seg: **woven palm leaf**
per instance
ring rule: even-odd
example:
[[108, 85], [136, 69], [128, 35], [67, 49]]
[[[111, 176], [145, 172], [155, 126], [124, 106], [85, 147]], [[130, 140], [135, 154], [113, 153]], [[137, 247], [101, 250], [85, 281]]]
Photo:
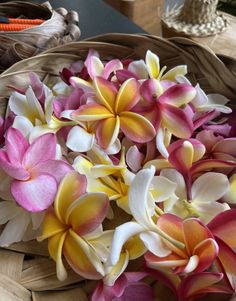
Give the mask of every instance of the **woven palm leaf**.
[[[208, 94], [213, 92], [220, 93], [233, 100], [236, 94], [236, 77], [230, 69], [211, 51], [189, 40], [181, 38], [174, 38], [167, 40], [152, 36], [148, 36], [121, 34], [108, 34], [85, 41], [76, 42], [56, 47], [34, 57], [26, 59], [15, 64], [0, 75], [1, 107], [1, 115], [4, 115], [7, 107], [8, 98], [11, 92], [9, 85], [20, 87], [25, 87], [29, 84], [28, 71], [34, 71], [47, 85], [51, 86], [59, 80], [59, 72], [63, 67], [67, 67], [73, 62], [86, 58], [89, 49], [92, 48], [98, 51], [102, 59], [119, 58], [126, 59], [124, 58], [144, 59], [147, 50], [149, 49], [160, 57], [161, 64], [171, 68], [177, 65], [188, 64], [188, 75], [193, 84], [199, 83]], [[56, 277], [56, 268], [54, 262], [49, 258], [46, 243], [39, 243], [34, 241], [19, 243], [15, 244], [6, 249], [0, 249], [0, 300], [43, 301], [75, 301], [86, 301], [90, 292], [94, 287], [96, 283], [92, 281], [88, 281], [84, 280], [73, 272], [69, 270], [69, 275], [67, 280], [63, 282], [58, 281]]]
[[49, 2], [42, 4], [36, 4], [28, 2], [15, 1], [13, 2], [0, 3], [0, 16], [5, 16], [15, 18], [40, 19], [46, 20], [42, 24], [25, 30], [12, 32], [0, 31], [0, 72], [11, 66], [13, 64], [20, 60], [30, 57], [55, 46], [69, 42], [78, 40], [80, 36], [80, 30], [78, 26], [78, 13], [74, 11], [68, 11], [63, 8], [53, 10]]

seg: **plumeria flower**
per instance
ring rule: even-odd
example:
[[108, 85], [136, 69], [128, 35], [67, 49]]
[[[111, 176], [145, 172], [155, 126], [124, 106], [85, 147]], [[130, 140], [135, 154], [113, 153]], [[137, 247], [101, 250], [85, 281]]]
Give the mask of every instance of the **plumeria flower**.
[[96, 244], [96, 237], [102, 234], [101, 224], [107, 214], [109, 203], [107, 196], [101, 193], [86, 193], [86, 178], [76, 172], [71, 172], [65, 176], [60, 185], [54, 203], [54, 209], [50, 208], [47, 212], [44, 220], [42, 233], [38, 240], [48, 239], [48, 249], [50, 255], [57, 265], [57, 275], [60, 280], [64, 280], [67, 275], [62, 259], [63, 254], [68, 263], [75, 272], [88, 279], [100, 279], [104, 274], [104, 269], [101, 258], [93, 245], [94, 240]]
[[134, 298], [137, 301], [154, 301], [154, 297], [152, 287], [147, 284], [140, 281], [147, 276], [147, 273], [141, 272], [126, 272], [121, 275], [112, 286], [105, 285], [102, 281], [98, 283], [91, 297], [91, 301], [125, 301], [130, 300]]
[[0, 201], [0, 224], [5, 226], [0, 236], [0, 247], [7, 247], [13, 243], [35, 239], [39, 235], [40, 227], [44, 217], [44, 212], [39, 212], [35, 213], [29, 212], [24, 209], [16, 204], [15, 200], [10, 200], [6, 201]]
[[177, 84], [172, 86], [163, 93], [159, 87], [158, 81], [154, 79], [150, 79], [143, 83], [140, 89], [141, 94], [144, 98], [147, 103], [144, 113], [147, 118], [152, 121], [157, 130], [157, 134], [156, 139], [157, 148], [164, 157], [168, 157], [168, 153], [164, 145], [163, 138], [164, 140], [164, 131], [167, 129], [170, 133], [179, 138], [188, 138], [192, 136], [193, 130], [193, 124], [192, 119], [189, 115], [182, 107], [186, 105], [192, 101], [196, 94], [195, 89], [191, 85], [187, 84]]
[[215, 240], [219, 247], [219, 253], [217, 259], [219, 265], [225, 274], [229, 282], [235, 291], [235, 286], [230, 275], [236, 276], [236, 254], [235, 250], [236, 246], [236, 238], [234, 234], [236, 222], [236, 209], [230, 209], [219, 214], [212, 220], [207, 224], [208, 228], [214, 236]]
[[111, 262], [114, 266], [118, 262], [123, 245], [133, 236], [138, 235], [147, 249], [157, 254], [161, 257], [165, 257], [171, 253], [170, 249], [165, 245], [162, 238], [167, 241], [170, 239], [172, 243], [183, 247], [183, 243], [178, 241], [178, 239], [172, 240], [169, 235], [168, 235], [157, 226], [154, 220], [158, 217], [154, 215], [157, 209], [154, 205], [155, 203], [150, 190], [153, 186], [156, 192], [155, 201], [158, 202], [165, 200], [173, 194], [176, 188], [176, 185], [163, 177], [160, 176], [154, 177], [155, 171], [154, 167], [149, 169], [141, 170], [132, 181], [129, 193], [129, 208], [135, 220], [121, 225], [116, 228], [111, 249]]
[[182, 174], [185, 180], [186, 186], [188, 190], [191, 186], [191, 182], [195, 175], [209, 170], [223, 168], [230, 169], [235, 168], [236, 164], [233, 160], [224, 160], [207, 158], [205, 159], [204, 157], [206, 150], [205, 146], [201, 142], [196, 139], [191, 138], [187, 140], [179, 140], [172, 143], [168, 148], [169, 155], [168, 159], [158, 159], [152, 160], [146, 163], [143, 167], [155, 166], [157, 170], [161, 170], [167, 168], [174, 168]]
[[226, 294], [232, 295], [233, 291], [226, 285], [224, 285], [224, 274], [216, 272], [203, 272], [188, 274], [184, 276], [184, 277], [174, 273], [169, 269], [161, 269], [159, 270], [147, 269], [150, 275], [155, 279], [165, 284], [165, 289], [162, 293], [158, 291], [158, 297], [164, 298], [160, 300], [165, 300], [167, 287], [171, 290], [178, 301], [186, 301], [199, 300], [199, 297], [206, 295], [208, 299], [211, 293]]
[[155, 136], [155, 130], [151, 123], [145, 118], [139, 114], [130, 111], [138, 102], [140, 98], [138, 87], [138, 84], [135, 79], [130, 79], [123, 83], [117, 92], [116, 87], [110, 82], [100, 77], [96, 77], [94, 80], [94, 85], [98, 103], [90, 103], [80, 107], [80, 108], [72, 113], [72, 118], [77, 121], [93, 121], [97, 123], [96, 136], [98, 143], [102, 148], [106, 149], [115, 142], [121, 129], [124, 134], [133, 141], [142, 143], [150, 141]]
[[[66, 122], [61, 121], [53, 115], [53, 106], [54, 96], [52, 90], [45, 85], [40, 82], [41, 85], [37, 84], [37, 89], [33, 86], [29, 86], [25, 93], [25, 95], [21, 93], [17, 92], [13, 92], [9, 99], [9, 108], [16, 116], [13, 123], [13, 127], [18, 129], [27, 137], [32, 141], [37, 137], [46, 133], [55, 133], [64, 126], [74, 124], [74, 123], [70, 121]], [[33, 78], [37, 78], [35, 80], [40, 81], [36, 75], [33, 75]]]
[[58, 184], [67, 172], [68, 172], [73, 168], [65, 162], [60, 160], [55, 160], [56, 154], [56, 137], [52, 134], [46, 134], [38, 138], [30, 145], [26, 138], [17, 129], [11, 128], [6, 132], [5, 149], [0, 150], [0, 166], [3, 171], [13, 179], [10, 186], [11, 192], [14, 198], [19, 205], [28, 211], [33, 212], [41, 211], [46, 209], [53, 203], [57, 190]]
[[164, 211], [173, 213], [183, 218], [194, 216], [200, 218], [203, 222], [207, 223], [214, 217], [221, 212], [231, 208], [225, 203], [217, 202], [219, 200], [226, 194], [229, 188], [229, 183], [228, 179], [226, 175], [220, 173], [210, 172], [205, 173], [200, 176], [194, 181], [189, 190], [186, 187], [185, 181], [183, 176], [177, 171], [173, 169], [163, 169], [160, 174], [164, 177], [177, 184], [176, 195], [179, 199], [171, 199], [164, 202]]
[[236, 144], [236, 138], [233, 137], [225, 138], [224, 137], [219, 135], [215, 135], [213, 131], [209, 130], [203, 130], [196, 135], [196, 139], [197, 139], [202, 143], [203, 143], [206, 148], [207, 156], [215, 159], [235, 161], [236, 155], [236, 150], [235, 152]]
[[172, 214], [164, 214], [159, 217], [157, 223], [158, 227], [164, 232], [175, 239], [177, 239], [185, 245], [184, 249], [177, 248], [168, 243], [168, 245], [172, 252], [164, 257], [160, 257], [150, 252], [145, 253], [145, 259], [148, 266], [155, 269], [155, 267], [166, 267], [174, 269], [174, 272], [179, 274], [195, 272], [202, 272], [208, 269], [212, 264], [218, 255], [219, 251], [219, 247], [210, 231], [209, 231], [205, 225], [195, 218], [192, 218], [184, 220]]
[[[201, 88], [199, 84], [198, 83], [195, 87], [196, 91], [196, 95], [194, 99], [193, 99], [191, 103], [194, 107], [194, 109], [198, 112], [204, 112], [215, 111], [220, 112], [226, 114], [228, 114], [232, 112], [232, 111], [233, 110], [225, 105], [231, 101], [224, 96], [220, 94], [210, 94], [206, 95], [206, 94]], [[181, 75], [177, 75], [177, 81], [180, 83], [191, 84], [191, 83], [185, 76]]]
[[176, 82], [176, 77], [179, 76], [183, 76], [187, 74], [187, 66], [185, 65], [180, 65], [175, 67], [171, 69], [165, 73], [167, 67], [160, 68], [160, 62], [159, 58], [156, 54], [149, 50], [146, 53], [145, 61], [143, 60], [136, 60], [132, 62], [128, 65], [128, 69], [126, 70], [117, 71], [117, 77], [120, 78], [122, 73], [122, 77], [127, 79], [132, 77], [140, 80], [144, 80], [149, 78], [154, 79], [156, 79], [160, 81], [165, 81]]
[[86, 176], [88, 184], [87, 189], [88, 192], [103, 192], [108, 195], [110, 200], [114, 200], [118, 206], [130, 214], [130, 211], [128, 203], [128, 193], [130, 184], [134, 176], [134, 174], [128, 171], [124, 161], [124, 152], [122, 152], [121, 157], [119, 164], [115, 165], [112, 162], [104, 153], [100, 153], [100, 157], [101, 161], [96, 164], [92, 163], [88, 160], [80, 156], [76, 157], [73, 165], [75, 169], [80, 173]]
[[94, 80], [96, 76], [100, 76], [104, 78], [105, 79], [107, 79], [114, 73], [118, 70], [123, 69], [123, 65], [121, 61], [117, 59], [110, 60], [110, 61], [104, 64], [101, 60], [100, 61], [99, 54], [95, 51], [90, 49], [87, 57], [85, 61], [85, 65], [87, 68], [88, 73], [91, 79]]

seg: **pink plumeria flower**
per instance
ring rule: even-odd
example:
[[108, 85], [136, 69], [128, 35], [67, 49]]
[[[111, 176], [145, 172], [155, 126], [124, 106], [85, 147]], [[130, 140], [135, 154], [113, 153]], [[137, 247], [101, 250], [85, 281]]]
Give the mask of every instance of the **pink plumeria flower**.
[[103, 282], [99, 282], [93, 293], [91, 297], [91, 301], [125, 301], [134, 299], [137, 301], [154, 301], [154, 297], [153, 290], [149, 285], [145, 283], [140, 281], [147, 276], [147, 273], [141, 272], [126, 272], [120, 276], [112, 286], [106, 286]]
[[225, 274], [229, 282], [232, 286], [232, 287], [236, 292], [236, 289], [233, 283], [232, 279], [230, 275], [236, 276], [236, 254], [235, 250], [236, 246], [236, 236], [234, 235], [235, 231], [236, 221], [236, 209], [230, 209], [219, 214], [212, 220], [207, 224], [208, 228], [214, 236], [214, 238], [217, 243], [219, 247], [219, 252], [217, 260]]
[[24, 136], [17, 129], [11, 128], [6, 133], [5, 149], [0, 150], [0, 167], [4, 170], [6, 174], [13, 178], [11, 185], [11, 193], [18, 204], [28, 211], [37, 212], [47, 209], [52, 203], [56, 194], [58, 184], [65, 174], [73, 168], [70, 165], [63, 161], [59, 160], [55, 160], [56, 154], [56, 137], [52, 134], [46, 134], [38, 138], [30, 145]]
[[91, 79], [94, 80], [96, 76], [100, 76], [104, 78], [104, 79], [108, 79], [112, 74], [119, 70], [123, 69], [123, 65], [121, 61], [117, 59], [110, 60], [110, 61], [104, 64], [99, 58], [99, 54], [95, 51], [91, 49], [90, 49], [87, 57], [85, 61], [85, 65], [87, 68], [88, 73]]
[[[172, 291], [174, 300], [181, 301], [190, 301], [197, 300], [204, 295], [208, 298], [210, 293], [227, 294], [232, 295], [233, 291], [224, 281], [224, 274], [216, 272], [202, 272], [189, 274], [184, 277], [174, 273], [169, 269], [162, 269], [158, 270], [148, 269], [147, 270], [153, 278], [164, 284], [165, 289], [161, 291], [158, 295], [161, 299], [159, 300], [165, 300], [166, 296], [166, 286]], [[204, 298], [203, 300], [209, 300]]]
[[[184, 220], [172, 214], [164, 214], [158, 218], [157, 224], [165, 233], [171, 236], [171, 237], [180, 241], [185, 245], [185, 249], [178, 249], [170, 244], [169, 247], [172, 252], [165, 257], [159, 257], [150, 252], [145, 253], [145, 258], [148, 266], [152, 268], [166, 267], [174, 269], [174, 272], [179, 274], [195, 272], [202, 272], [208, 269], [212, 264], [218, 255], [219, 251], [219, 248], [212, 234], [205, 225], [195, 218], [192, 218]], [[194, 233], [198, 235], [193, 235]]]
[[141, 94], [146, 102], [146, 110], [142, 113], [152, 122], [155, 127], [157, 131], [156, 142], [157, 148], [164, 157], [168, 157], [168, 153], [164, 145], [164, 131], [167, 129], [170, 133], [179, 138], [188, 138], [192, 136], [193, 130], [193, 122], [191, 116], [181, 107], [185, 106], [192, 101], [196, 94], [195, 89], [191, 85], [187, 84], [177, 84], [169, 88], [163, 93], [162, 89], [159, 84], [157, 80], [153, 79], [149, 79], [143, 83], [140, 89]]
[[[232, 109], [225, 105], [231, 101], [224, 96], [220, 94], [210, 94], [206, 95], [206, 94], [201, 88], [199, 84], [198, 83], [195, 87], [196, 91], [196, 95], [192, 102], [191, 102], [197, 112], [217, 111], [226, 114], [232, 113]], [[180, 83], [191, 84], [191, 83], [185, 76], [181, 75], [177, 75], [177, 81]]]

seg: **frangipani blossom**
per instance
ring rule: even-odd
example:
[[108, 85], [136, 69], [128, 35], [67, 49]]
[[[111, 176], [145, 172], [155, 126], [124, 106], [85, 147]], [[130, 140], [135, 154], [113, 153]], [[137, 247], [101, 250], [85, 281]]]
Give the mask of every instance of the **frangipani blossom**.
[[47, 212], [44, 220], [42, 234], [37, 240], [41, 241], [48, 238], [48, 247], [50, 255], [57, 264], [57, 275], [60, 280], [64, 280], [67, 275], [62, 259], [63, 254], [73, 270], [82, 276], [89, 279], [100, 279], [104, 274], [104, 270], [101, 258], [91, 242], [96, 241], [96, 237], [102, 234], [101, 224], [107, 214], [109, 203], [107, 196], [101, 193], [86, 193], [86, 178], [75, 172], [71, 172], [63, 179], [59, 187], [54, 204], [54, 209], [50, 208]]
[[25, 95], [21, 93], [17, 92], [13, 92], [9, 99], [9, 108], [16, 116], [13, 123], [13, 127], [21, 131], [24, 136], [29, 137], [30, 142], [41, 135], [48, 133], [56, 133], [60, 128], [64, 126], [74, 124], [70, 121], [66, 122], [61, 121], [53, 115], [53, 104], [54, 98], [53, 91], [43, 84], [35, 74], [31, 74], [31, 81], [36, 81], [37, 85], [36, 86], [32, 83], [25, 92]]
[[[230, 100], [225, 97], [225, 96], [218, 94], [210, 94], [206, 95], [206, 93], [201, 88], [199, 84], [198, 83], [195, 87], [196, 91], [196, 95], [194, 99], [192, 100], [192, 104], [197, 112], [205, 112], [214, 111], [223, 113], [228, 114], [232, 112], [232, 109], [226, 106], [226, 105]], [[191, 83], [185, 76], [181, 75], [177, 75], [176, 80], [180, 83], [191, 84]]]
[[24, 209], [16, 204], [14, 200], [10, 200], [6, 201], [0, 201], [0, 224], [5, 226], [3, 230], [0, 235], [0, 247], [7, 247], [13, 243], [21, 241], [26, 241], [34, 239], [39, 235], [40, 227], [44, 217], [44, 212], [39, 212], [35, 213], [29, 212]]
[[87, 57], [85, 61], [85, 65], [87, 69], [89, 75], [92, 80], [96, 79], [95, 78], [95, 77], [100, 76], [104, 78], [104, 79], [108, 79], [110, 75], [114, 73], [118, 70], [123, 69], [123, 65], [121, 61], [117, 59], [110, 60], [110, 61], [104, 64], [101, 60], [100, 61], [99, 54], [95, 51], [90, 49]]
[[98, 284], [93, 293], [91, 297], [91, 301], [127, 301], [133, 299], [137, 301], [154, 301], [154, 298], [152, 288], [146, 283], [139, 281], [148, 275], [143, 272], [126, 272], [120, 276], [112, 286], [105, 285], [101, 280]]
[[125, 72], [127, 70], [124, 70], [124, 75], [125, 73], [130, 76], [133, 74], [135, 76], [131, 76], [138, 79], [143, 80], [150, 78], [152, 79], [156, 79], [160, 81], [167, 81], [176, 82], [176, 77], [179, 76], [183, 76], [187, 74], [187, 66], [185, 65], [180, 65], [175, 67], [171, 69], [165, 73], [167, 67], [160, 68], [160, 62], [159, 58], [156, 54], [149, 50], [148, 50], [146, 54], [145, 61], [144, 60], [140, 60], [134, 61], [130, 63], [127, 71], [131, 73], [130, 74]]
[[141, 94], [147, 102], [146, 108], [144, 112], [145, 116], [151, 120], [157, 130], [157, 137], [156, 135], [157, 147], [158, 149], [164, 157], [168, 157], [168, 153], [163, 145], [163, 132], [167, 129], [170, 133], [179, 138], [188, 138], [192, 135], [193, 129], [193, 124], [192, 120], [187, 112], [181, 107], [187, 105], [195, 97], [196, 91], [191, 85], [187, 84], [177, 84], [171, 87], [164, 92], [162, 90], [157, 80], [151, 79], [144, 82], [141, 87]]
[[223, 174], [219, 173], [211, 172], [205, 173], [198, 177], [193, 183], [190, 190], [187, 190], [184, 178], [179, 172], [173, 169], [163, 169], [160, 174], [171, 181], [177, 184], [176, 195], [179, 199], [171, 199], [164, 202], [164, 211], [167, 212], [173, 213], [183, 218], [194, 216], [200, 218], [203, 222], [207, 223], [219, 213], [226, 210], [231, 209], [226, 203], [216, 202], [219, 200], [226, 194], [229, 188], [229, 182], [227, 176]]
[[158, 268], [163, 267], [173, 268], [175, 273], [184, 274], [182, 273], [202, 272], [208, 269], [212, 264], [218, 255], [219, 251], [219, 248], [213, 236], [206, 226], [197, 219], [196, 218], [192, 218], [184, 220], [172, 214], [163, 214], [158, 218], [157, 224], [160, 229], [171, 237], [180, 241], [185, 245], [185, 249], [180, 249], [170, 243], [168, 243], [171, 253], [164, 257], [157, 256], [151, 252], [145, 253], [145, 258], [148, 266], [155, 269], [156, 266]]
[[182, 280], [180, 275], [173, 273], [171, 269], [147, 269], [147, 270], [153, 278], [158, 280], [165, 284], [165, 289], [161, 295], [158, 294], [158, 297], [164, 298], [160, 300], [165, 300], [166, 294], [166, 286], [173, 292], [176, 297], [175, 301], [176, 300], [181, 301], [188, 301], [199, 300], [199, 298], [206, 295], [208, 299], [211, 293], [226, 294], [232, 295], [233, 290], [226, 286], [223, 286], [222, 284], [224, 277], [224, 273], [210, 272], [206, 272], [194, 273], [186, 275]]
[[172, 252], [164, 243], [165, 240], [169, 241], [169, 238], [175, 246], [179, 244], [180, 248], [184, 246], [182, 243], [175, 239], [174, 240], [157, 226], [154, 220], [156, 218], [155, 213], [155, 204], [149, 189], [153, 186], [157, 194], [155, 199], [156, 203], [164, 200], [173, 195], [176, 188], [176, 185], [163, 177], [154, 177], [155, 171], [154, 167], [139, 172], [132, 181], [129, 193], [129, 208], [135, 220], [121, 225], [116, 228], [111, 249], [111, 262], [114, 266], [118, 261], [123, 246], [132, 236], [138, 235], [147, 249], [156, 253], [159, 257], [164, 257]]
[[5, 149], [0, 150], [0, 166], [6, 174], [13, 178], [10, 186], [12, 195], [18, 204], [28, 211], [37, 212], [47, 209], [52, 203], [56, 194], [58, 184], [67, 172], [68, 172], [73, 168], [65, 162], [60, 160], [55, 160], [56, 154], [56, 137], [52, 134], [46, 134], [38, 138], [30, 145], [21, 132], [11, 127], [6, 134], [5, 145]]
[[94, 86], [98, 103], [90, 103], [80, 107], [80, 108], [72, 113], [72, 118], [77, 121], [93, 121], [97, 123], [96, 136], [99, 145], [105, 149], [116, 141], [120, 130], [121, 129], [123, 133], [133, 141], [140, 142], [146, 142], [151, 140], [155, 134], [155, 130], [151, 123], [144, 117], [136, 113], [130, 111], [138, 102], [140, 98], [137, 81], [134, 79], [130, 79], [124, 82], [118, 92], [114, 84], [100, 77], [96, 77], [94, 80]]

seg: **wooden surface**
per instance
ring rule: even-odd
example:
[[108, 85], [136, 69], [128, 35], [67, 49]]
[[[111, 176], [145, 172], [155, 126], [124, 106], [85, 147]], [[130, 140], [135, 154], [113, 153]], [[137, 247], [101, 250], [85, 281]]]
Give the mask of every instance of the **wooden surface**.
[[224, 15], [227, 19], [229, 24], [227, 28], [223, 33], [212, 36], [206, 37], [195, 37], [187, 36], [177, 32], [176, 31], [172, 29], [167, 27], [163, 21], [162, 23], [162, 28], [163, 36], [169, 38], [169, 37], [180, 36], [184, 36], [189, 38], [212, 49], [217, 55], [222, 55], [224, 56], [236, 58], [236, 17], [233, 16], [229, 14], [223, 13]]
[[131, 1], [123, 0], [103, 0], [107, 3], [122, 13], [149, 33], [157, 35], [161, 35], [161, 17], [163, 10], [164, 0], [135, 0]]

